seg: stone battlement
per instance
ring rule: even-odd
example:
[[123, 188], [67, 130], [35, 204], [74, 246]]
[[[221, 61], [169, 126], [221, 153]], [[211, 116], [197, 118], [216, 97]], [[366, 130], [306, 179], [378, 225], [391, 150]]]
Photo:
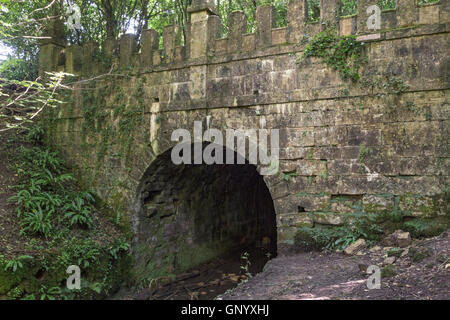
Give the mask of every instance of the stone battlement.
[[[308, 22], [307, 13], [307, 0], [296, 0], [289, 3], [287, 13], [287, 27], [277, 28], [275, 9], [270, 6], [258, 6], [256, 13], [256, 32], [247, 34], [247, 19], [243, 11], [233, 11], [229, 17], [229, 32], [226, 38], [221, 38], [222, 22], [216, 11], [215, 6], [208, 0], [196, 0], [190, 8], [191, 20], [186, 29], [186, 44], [181, 45], [181, 27], [173, 24], [164, 27], [162, 37], [162, 48], [160, 48], [160, 35], [156, 30], [148, 29], [143, 31], [140, 47], [134, 34], [123, 34], [119, 40], [107, 40], [100, 46], [92, 41], [82, 46], [74, 45], [64, 47], [62, 42], [55, 39], [41, 46], [41, 71], [64, 71], [78, 75], [86, 73], [92, 74], [104, 71], [109, 67], [98, 63], [98, 53], [101, 51], [106, 61], [115, 62], [122, 67], [134, 67], [135, 72], [149, 72], [162, 69], [175, 69], [188, 65], [204, 64], [237, 59], [254, 55], [273, 54], [275, 50], [288, 51], [301, 51], [302, 40], [320, 32], [328, 23], [336, 26], [340, 35], [359, 35], [361, 40], [369, 41], [402, 36], [406, 34], [408, 30], [431, 25], [443, 29], [450, 19], [450, 2], [445, 0], [429, 5], [417, 5], [415, 0], [398, 0], [396, 10], [381, 11], [379, 30], [368, 30], [366, 21], [375, 13], [366, 10], [377, 1], [372, 0], [357, 0], [357, 15], [340, 17], [340, 0], [321, 0], [320, 21]], [[419, 32], [428, 33], [434, 29], [423, 28]]]

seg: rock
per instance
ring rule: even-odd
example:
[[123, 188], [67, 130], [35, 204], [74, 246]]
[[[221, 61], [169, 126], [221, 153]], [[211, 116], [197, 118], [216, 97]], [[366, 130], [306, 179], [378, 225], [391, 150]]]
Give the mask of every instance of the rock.
[[358, 239], [358, 240], [346, 247], [344, 251], [346, 254], [351, 255], [360, 250], [366, 248], [366, 243], [364, 239]]
[[396, 261], [396, 257], [392, 256], [391, 257], [387, 257], [384, 261], [384, 264], [392, 264]]
[[402, 232], [401, 230], [397, 230], [401, 232], [397, 232], [397, 245], [402, 248], [409, 246], [411, 243], [411, 238], [409, 232]]
[[406, 248], [406, 250], [405, 248], [401, 254], [401, 257], [403, 257], [407, 256], [409, 252], [409, 248]]
[[411, 243], [411, 238], [409, 232], [404, 232], [401, 230], [396, 230], [395, 232], [387, 236], [384, 240], [385, 245], [390, 246], [394, 246], [403, 248], [409, 246]]
[[371, 248], [368, 250], [372, 253], [376, 252], [381, 250], [381, 247], [379, 246], [375, 246]]

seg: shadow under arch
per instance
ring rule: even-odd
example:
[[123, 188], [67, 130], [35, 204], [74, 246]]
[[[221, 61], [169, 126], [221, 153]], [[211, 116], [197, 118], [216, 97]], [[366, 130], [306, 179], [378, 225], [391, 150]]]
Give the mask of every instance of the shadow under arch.
[[[231, 253], [241, 254], [249, 248], [259, 248], [274, 257], [277, 252], [277, 236], [275, 211], [272, 198], [263, 178], [258, 172], [256, 166], [248, 163], [240, 164], [185, 164], [175, 165], [171, 159], [172, 148], [158, 156], [146, 170], [138, 186], [135, 201], [134, 224], [135, 240], [133, 246], [133, 255], [135, 256], [137, 281], [152, 279], [170, 274], [177, 274]], [[220, 146], [223, 150], [224, 162], [227, 150], [224, 146]], [[191, 153], [193, 158], [195, 144], [191, 144]], [[203, 143], [202, 150], [209, 144]], [[234, 152], [235, 161], [239, 155]]]

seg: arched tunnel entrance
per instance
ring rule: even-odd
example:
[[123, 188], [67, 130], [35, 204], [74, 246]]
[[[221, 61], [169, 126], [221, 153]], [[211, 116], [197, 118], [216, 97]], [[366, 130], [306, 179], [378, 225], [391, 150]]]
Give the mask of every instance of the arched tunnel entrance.
[[[276, 217], [272, 198], [263, 178], [258, 172], [255, 166], [250, 164], [187, 164], [175, 165], [171, 160], [171, 149], [157, 157], [144, 174], [137, 191], [136, 222], [135, 226], [136, 238], [134, 248], [138, 277], [143, 281], [149, 281], [168, 274], [174, 275], [187, 272], [211, 261], [228, 257], [239, 259], [244, 252], [250, 253], [250, 262], [257, 268], [259, 264], [252, 260], [276, 256], [277, 246]], [[263, 263], [258, 270], [251, 270], [258, 273], [262, 269]]]

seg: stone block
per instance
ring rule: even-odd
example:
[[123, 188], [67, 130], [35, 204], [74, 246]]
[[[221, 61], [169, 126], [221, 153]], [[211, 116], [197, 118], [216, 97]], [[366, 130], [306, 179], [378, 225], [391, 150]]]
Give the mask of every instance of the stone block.
[[247, 33], [247, 18], [244, 13], [245, 12], [239, 11], [233, 11], [228, 18], [229, 24], [228, 49], [227, 52], [234, 53], [232, 52], [237, 52], [242, 50], [243, 39], [243, 35]]
[[267, 47], [272, 45], [272, 28], [276, 28], [276, 12], [274, 7], [270, 6], [258, 6], [256, 12], [257, 29], [256, 34], [256, 48], [262, 48]]
[[131, 66], [132, 59], [133, 53], [134, 55], [137, 51], [137, 40], [135, 35], [131, 34], [123, 34], [120, 40], [120, 64], [122, 67], [126, 67]]
[[295, 0], [289, 2], [288, 7], [287, 16], [288, 24], [286, 33], [287, 41], [290, 43], [299, 43], [303, 39], [304, 35], [304, 29], [306, 13], [305, 12], [305, 4], [304, 0]]

